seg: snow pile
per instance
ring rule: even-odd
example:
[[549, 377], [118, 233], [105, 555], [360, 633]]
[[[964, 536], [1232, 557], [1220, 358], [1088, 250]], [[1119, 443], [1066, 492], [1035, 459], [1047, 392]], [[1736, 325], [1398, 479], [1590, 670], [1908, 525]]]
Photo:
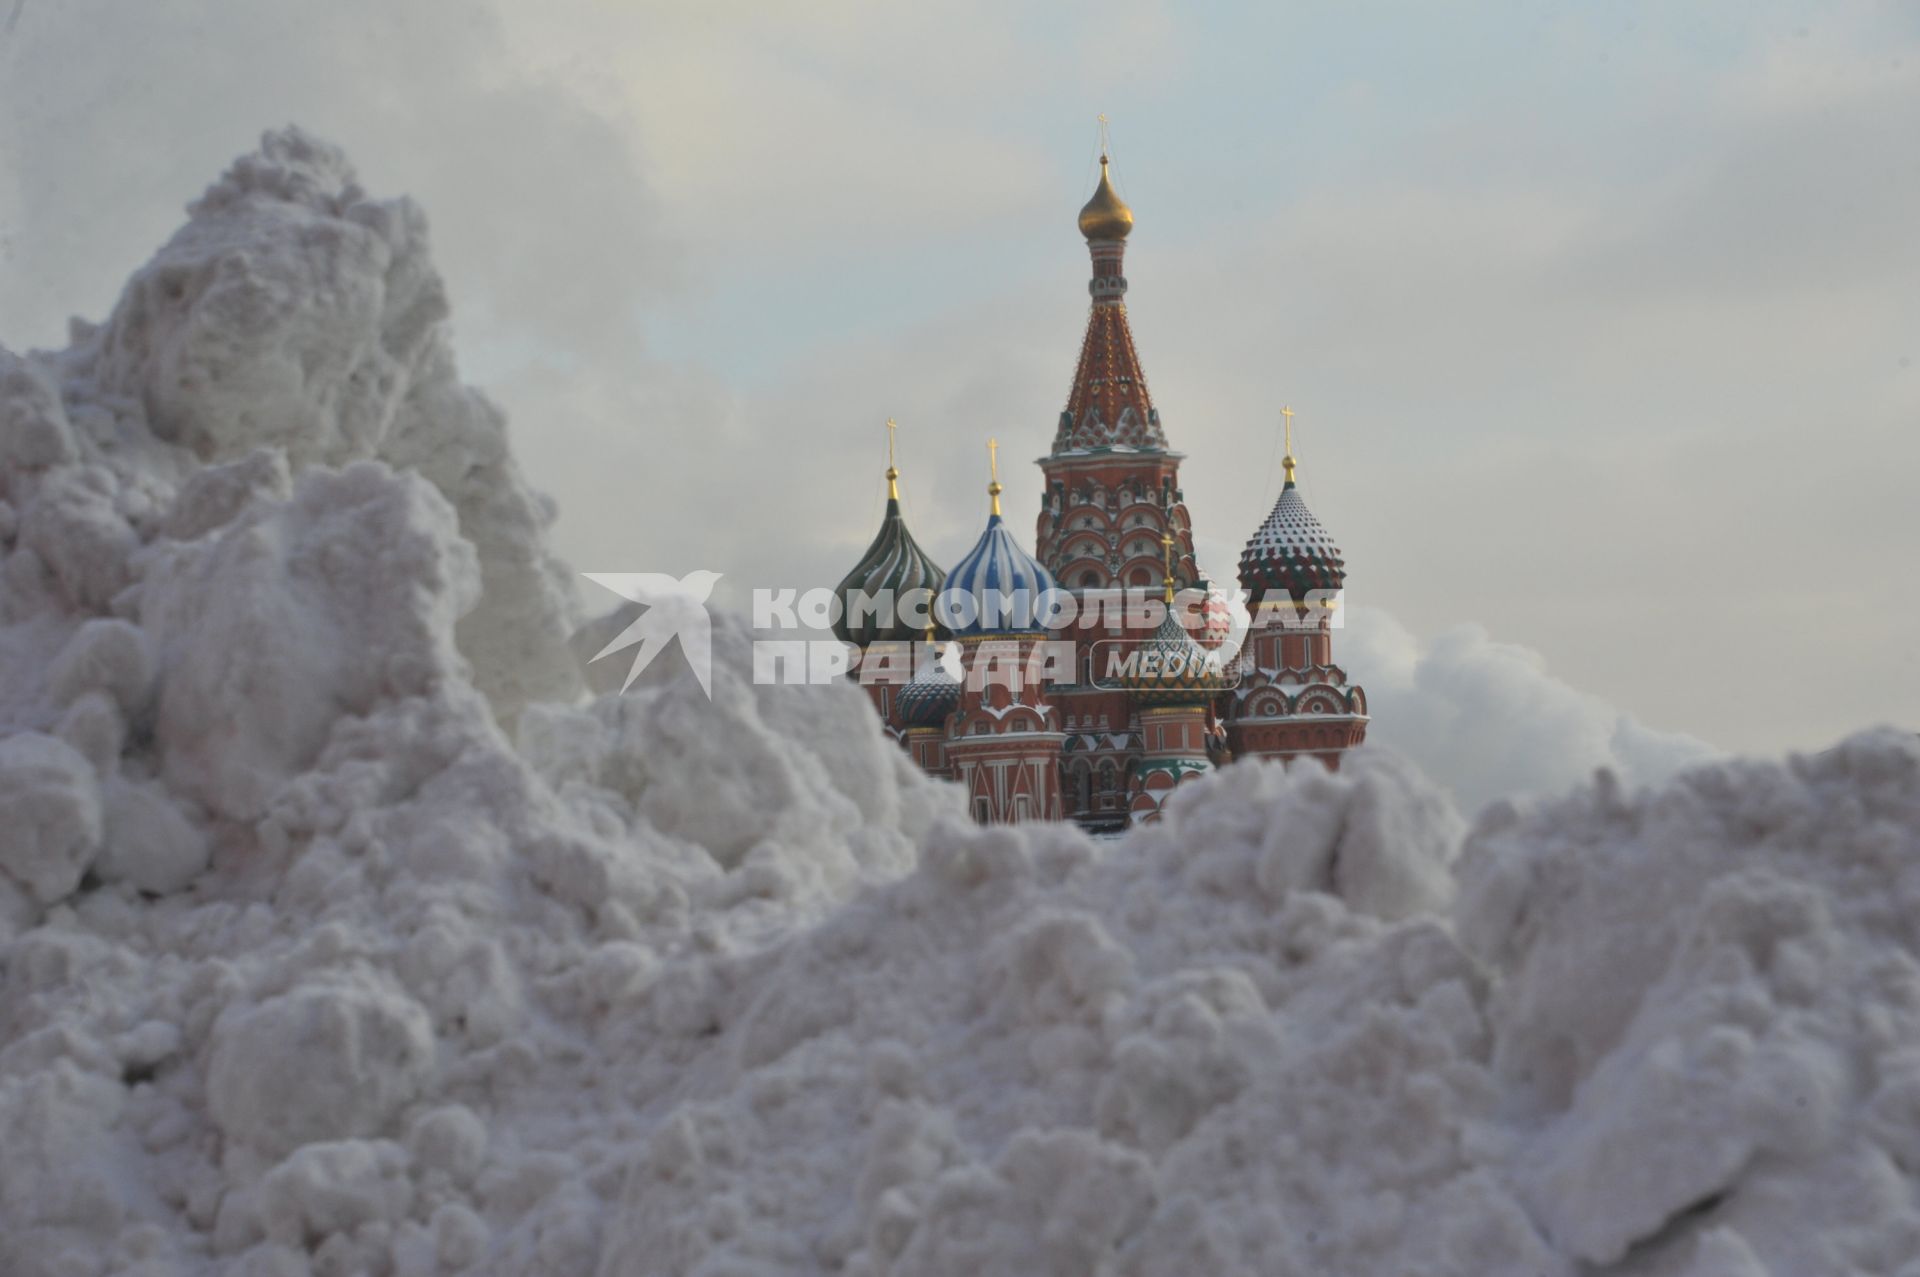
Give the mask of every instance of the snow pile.
[[1606, 780], [1529, 819], [1498, 809], [1482, 820], [1463, 863], [1462, 938], [1504, 977], [1488, 1010], [1496, 1035], [1493, 1068], [1513, 1119], [1536, 1129], [1513, 1168], [1532, 1213], [1570, 1256], [1592, 1264], [1684, 1251], [1691, 1233], [1715, 1226], [1723, 1259], [1701, 1273], [1920, 1272], [1920, 1217], [1913, 1201], [1920, 1160], [1920, 748], [1909, 734], [1859, 736], [1818, 757], [1781, 764], [1737, 763], [1691, 773], [1649, 800], [1631, 801]]
[[499, 414], [457, 380], [419, 212], [361, 194], [337, 152], [292, 130], [235, 164], [97, 330], [80, 324], [67, 351], [0, 359], [0, 1273], [42, 1275], [808, 1274], [1631, 1274], [1709, 1277], [1858, 1271], [1920, 1277], [1920, 936], [1920, 746], [1887, 732], [1789, 763], [1715, 765], [1634, 795], [1607, 776], [1549, 806], [1492, 809], [1468, 832], [1441, 791], [1387, 753], [1359, 753], [1341, 774], [1236, 765], [1176, 799], [1164, 824], [1100, 845], [1067, 828], [977, 829], [879, 733], [857, 690], [755, 687], [743, 629], [716, 617], [713, 700], [663, 659], [627, 695], [591, 694], [577, 662], [618, 619], [578, 627], [569, 585], [541, 541], [550, 512], [513, 467]]

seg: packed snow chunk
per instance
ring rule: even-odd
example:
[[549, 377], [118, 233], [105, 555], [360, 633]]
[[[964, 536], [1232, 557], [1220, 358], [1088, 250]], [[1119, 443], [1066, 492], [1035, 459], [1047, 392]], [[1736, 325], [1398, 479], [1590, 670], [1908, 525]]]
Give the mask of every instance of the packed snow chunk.
[[151, 1187], [153, 1168], [122, 1119], [127, 1093], [115, 1082], [62, 1061], [49, 1070], [0, 1082], [0, 1224], [0, 1267], [11, 1277], [63, 1271], [97, 1271], [84, 1265], [65, 1270], [56, 1261], [63, 1253], [77, 1259], [122, 1228], [138, 1220], [157, 1220], [165, 1215]]
[[263, 443], [284, 446], [297, 461], [340, 462], [372, 454], [393, 413], [407, 350], [389, 350], [381, 321], [387, 310], [445, 312], [436, 277], [429, 296], [388, 297], [389, 283], [416, 292], [427, 284], [394, 265], [425, 234], [422, 218], [352, 217], [362, 198], [349, 165], [335, 149], [295, 129], [265, 135], [260, 152], [242, 157], [190, 211], [194, 216], [130, 282], [103, 334], [100, 378], [106, 387], [141, 398], [155, 434], [219, 461]]
[[116, 505], [118, 486], [110, 472], [101, 466], [66, 466], [47, 474], [21, 512], [20, 544], [34, 551], [50, 571], [69, 609], [103, 613], [131, 579], [131, 558], [139, 545], [139, 538]]
[[1698, 768], [1638, 802], [1604, 771], [1588, 789], [1526, 813], [1500, 803], [1483, 813], [1462, 853], [1458, 921], [1461, 938], [1478, 957], [1506, 972], [1495, 1011], [1503, 1024], [1499, 1050], [1503, 1075], [1542, 1104], [1563, 1106], [1580, 1080], [1620, 1041], [1646, 994], [1667, 971], [1709, 883], [1718, 876], [1759, 863], [1844, 893], [1843, 917], [1882, 909], [1910, 948], [1918, 939], [1904, 922], [1920, 904], [1920, 740], [1902, 732], [1864, 733], [1827, 752], [1783, 763], [1740, 761]]
[[444, 499], [419, 480], [366, 461], [338, 472], [312, 471], [303, 474], [289, 503], [256, 505], [213, 537], [161, 547], [142, 590], [142, 620], [159, 641], [164, 673], [155, 732], [166, 781], [219, 814], [242, 821], [258, 817], [281, 785], [313, 762], [334, 723], [345, 714], [365, 714], [383, 699], [423, 694], [460, 677], [465, 666], [453, 642], [454, 623], [477, 597], [478, 581], [471, 549], [459, 536]]
[[418, 1173], [424, 1177], [439, 1176], [458, 1184], [469, 1183], [483, 1166], [488, 1146], [488, 1132], [480, 1118], [470, 1108], [455, 1104], [427, 1111], [414, 1121], [407, 1135], [407, 1148]]
[[584, 708], [538, 705], [519, 721], [518, 736], [522, 756], [555, 790], [602, 803], [650, 841], [673, 840], [730, 875], [729, 899], [837, 899], [865, 870], [906, 868], [914, 860], [914, 843], [942, 812], [960, 812], [958, 791], [928, 779], [882, 734], [867, 699], [852, 685], [785, 687], [753, 683], [751, 633], [738, 619], [724, 614], [713, 617], [713, 694], [710, 700], [674, 652], [652, 663], [627, 693], [603, 695]]
[[395, 969], [410, 991], [427, 1009], [443, 1035], [460, 1039], [470, 1046], [492, 1044], [518, 1031], [525, 1014], [525, 1000], [519, 985], [519, 972], [508, 958], [497, 937], [453, 911], [438, 908], [422, 919], [401, 949]]
[[1021, 1022], [1037, 1026], [1072, 1022], [1099, 1024], [1134, 985], [1131, 955], [1114, 941], [1095, 918], [1079, 913], [1041, 914], [1028, 921], [1002, 940], [992, 967], [1001, 972], [1011, 1004]]
[[314, 977], [264, 1002], [237, 1004], [221, 1014], [213, 1029], [207, 1081], [208, 1102], [215, 1121], [227, 1136], [272, 1157], [310, 1142], [380, 1136], [398, 1108], [412, 1099], [433, 1073], [434, 1044], [427, 1012], [385, 977], [365, 972], [342, 972]]
[[1717, 1228], [1700, 1233], [1691, 1263], [1679, 1277], [1772, 1277], [1739, 1233], [1727, 1228]]
[[[1815, 1153], [1830, 1134], [1847, 1084], [1845, 1062], [1825, 1043], [1794, 1032], [1764, 969], [1756, 971], [1743, 951], [1749, 943], [1799, 949], [1819, 966], [1837, 956], [1818, 893], [1752, 872], [1719, 880], [1710, 887], [1695, 928], [1662, 985], [1651, 991], [1626, 1041], [1584, 1082], [1567, 1117], [1542, 1137], [1530, 1195], [1548, 1230], [1571, 1255], [1589, 1262], [1613, 1262], [1633, 1244], [1660, 1231], [1671, 1218], [1726, 1195], [1749, 1162], [1762, 1150], [1789, 1156]], [[1816, 968], [1801, 975], [1832, 982], [1842, 974]]]
[[51, 687], [56, 703], [66, 705], [90, 691], [106, 692], [128, 718], [136, 718], [144, 711], [151, 696], [156, 665], [151, 643], [143, 631], [126, 621], [115, 618], [97, 618], [82, 624], [59, 654], [50, 673]]
[[1252, 1061], [1278, 1058], [1283, 1047], [1263, 999], [1249, 977], [1239, 970], [1188, 970], [1146, 988], [1132, 1006], [1112, 1054], [1112, 1068], [1097, 1092], [1095, 1109], [1103, 1135], [1159, 1154], [1189, 1134], [1202, 1117], [1239, 1094], [1254, 1072]]
[[407, 1157], [399, 1145], [388, 1141], [345, 1140], [304, 1145], [267, 1174], [260, 1187], [260, 1213], [267, 1237], [286, 1245], [316, 1246], [335, 1233], [351, 1233], [367, 1223], [403, 1220], [412, 1204], [412, 1188], [407, 1176]]
[[291, 495], [292, 486], [286, 456], [283, 450], [262, 448], [229, 463], [197, 470], [181, 485], [160, 529], [166, 536], [183, 541], [195, 539], [232, 521], [256, 500], [283, 501]]
[[207, 867], [211, 851], [206, 837], [159, 785], [115, 779], [105, 785], [105, 836], [95, 870], [106, 881], [124, 881], [144, 892], [159, 895], [183, 889]]
[[1294, 891], [1318, 891], [1339, 896], [1356, 911], [1391, 921], [1447, 907], [1453, 890], [1449, 866], [1464, 826], [1448, 797], [1402, 757], [1381, 749], [1363, 749], [1348, 756], [1340, 771], [1330, 773], [1314, 762], [1290, 768], [1248, 759], [1177, 791], [1169, 802], [1160, 834], [1145, 831], [1135, 836], [1138, 842], [1174, 842], [1229, 859], [1250, 850], [1258, 856], [1253, 885], [1274, 902]]
[[506, 722], [534, 699], [569, 699], [580, 690], [579, 672], [565, 642], [576, 620], [572, 578], [544, 546], [555, 508], [527, 485], [508, 449], [504, 416], [483, 396], [460, 382], [448, 342], [445, 287], [431, 259], [425, 215], [408, 200], [369, 200], [339, 150], [295, 127], [266, 134], [257, 152], [241, 157], [190, 211], [193, 216], [129, 283], [110, 321], [81, 347], [102, 396], [142, 404], [151, 433], [210, 463], [240, 462], [226, 473], [189, 482], [163, 526], [169, 536], [191, 540], [233, 517], [241, 499], [285, 485], [276, 468], [303, 469], [375, 458], [422, 476], [447, 498], [474, 550], [487, 589], [458, 634], [478, 686]]
[[459, 624], [458, 639], [474, 670], [474, 681], [504, 722], [512, 723], [527, 704], [542, 700], [571, 701], [583, 688], [581, 672], [568, 640], [576, 622], [577, 602], [571, 572], [546, 549], [546, 532], [558, 514], [554, 503], [531, 488], [511, 457], [504, 414], [482, 394], [459, 383], [443, 332], [437, 328], [416, 367], [414, 389], [399, 406], [395, 424], [381, 454], [391, 465], [416, 470], [441, 490], [456, 510], [462, 534], [475, 546], [484, 588], [479, 603]]
[[81, 695], [70, 704], [61, 716], [53, 734], [83, 756], [99, 776], [111, 777], [117, 772], [127, 739], [128, 725], [124, 715], [114, 700], [106, 692], [90, 691]]
[[99, 850], [103, 828], [101, 793], [94, 769], [82, 755], [57, 738], [36, 733], [21, 733], [0, 739], [0, 868], [38, 902], [50, 905], [74, 892]]
[[1013, 1138], [995, 1168], [965, 1166], [946, 1171], [934, 1184], [923, 1212], [897, 1260], [874, 1271], [887, 1277], [1082, 1277], [1108, 1268], [1116, 1243], [1142, 1222], [1155, 1200], [1152, 1176], [1147, 1159], [1078, 1130], [1023, 1130]]
[[1911, 1250], [1920, 1225], [1905, 1167], [1912, 1145], [1897, 1081], [1920, 1050], [1920, 933], [1920, 742], [1904, 732], [1867, 732], [1823, 753], [1778, 763], [1741, 761], [1699, 768], [1644, 799], [1629, 798], [1606, 773], [1586, 791], [1528, 812], [1497, 807], [1482, 815], [1462, 860], [1461, 936], [1501, 973], [1490, 1007], [1496, 1070], [1519, 1141], [1511, 1161], [1531, 1212], [1565, 1255], [1593, 1265], [1657, 1260], [1680, 1272], [1697, 1231], [1732, 1227], [1766, 1272], [1892, 1269], [1883, 1257]]
[[1336, 848], [1334, 872], [1339, 894], [1354, 909], [1389, 921], [1445, 908], [1454, 893], [1450, 865], [1466, 827], [1448, 794], [1403, 756], [1381, 748], [1361, 750], [1344, 764], [1341, 772], [1354, 786]]
[[[74, 444], [54, 374], [30, 356], [23, 359], [0, 346], [0, 476], [58, 465], [75, 459]], [[0, 491], [9, 491], [8, 485], [0, 482]]]

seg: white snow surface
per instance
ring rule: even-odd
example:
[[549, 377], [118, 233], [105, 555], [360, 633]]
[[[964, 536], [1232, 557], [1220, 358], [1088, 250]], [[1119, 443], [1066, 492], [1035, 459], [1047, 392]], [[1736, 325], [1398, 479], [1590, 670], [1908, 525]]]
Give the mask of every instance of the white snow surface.
[[233, 165], [98, 328], [78, 324], [68, 350], [0, 358], [0, 1272], [12, 1277], [103, 1274], [1000, 1277], [1920, 1275], [1920, 743], [1885, 728], [1810, 757], [1708, 764], [1634, 791], [1606, 771], [1562, 798], [1491, 806], [1468, 830], [1442, 791], [1388, 752], [1360, 750], [1340, 774], [1239, 763], [1176, 797], [1165, 823], [1098, 844], [1065, 827], [979, 828], [884, 739], [857, 689], [755, 687], [743, 629], [718, 617], [712, 702], [666, 660], [623, 695], [589, 692], [577, 655], [597, 646], [542, 538], [552, 512], [518, 475], [499, 413], [457, 379], [423, 217], [410, 203], [367, 198], [333, 148], [288, 129]]

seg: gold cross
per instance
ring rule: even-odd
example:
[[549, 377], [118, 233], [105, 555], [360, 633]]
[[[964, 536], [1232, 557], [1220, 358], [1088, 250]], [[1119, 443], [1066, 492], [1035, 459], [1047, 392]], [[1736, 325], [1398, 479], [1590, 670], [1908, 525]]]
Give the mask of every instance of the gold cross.
[[1286, 453], [1291, 454], [1291, 421], [1296, 412], [1289, 406], [1284, 406], [1280, 411], [1284, 418], [1285, 440]]
[[990, 457], [990, 463], [991, 475], [993, 482], [998, 483], [997, 466], [997, 439], [990, 438], [988, 442]]
[[896, 426], [894, 419], [889, 418], [886, 423], [888, 434], [888, 467], [886, 473], [889, 500], [898, 501], [899, 493], [897, 482], [899, 474], [895, 461], [895, 451], [894, 442]]

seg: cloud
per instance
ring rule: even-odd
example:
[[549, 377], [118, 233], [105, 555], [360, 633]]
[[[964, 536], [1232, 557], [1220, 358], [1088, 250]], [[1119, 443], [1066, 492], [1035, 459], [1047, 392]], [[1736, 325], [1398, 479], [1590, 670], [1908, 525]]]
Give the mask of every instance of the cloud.
[[468, 358], [508, 369], [534, 351], [564, 352], [576, 362], [615, 362], [638, 345], [640, 305], [669, 298], [677, 281], [670, 245], [633, 145], [618, 121], [592, 109], [564, 82], [529, 69], [487, 7], [440, 0], [400, 8], [370, 0], [292, 7], [196, 1], [160, 7], [80, 1], [28, 7], [0, 58], [0, 150], [13, 177], [11, 232], [0, 248], [0, 339], [13, 346], [60, 344], [63, 321], [76, 305], [95, 318], [110, 307], [120, 281], [178, 222], [181, 208], [232, 155], [251, 147], [262, 130], [294, 121], [346, 148], [369, 189], [411, 194], [433, 221], [436, 258], [449, 277]]
[[1711, 746], [1688, 735], [1651, 730], [1600, 698], [1577, 689], [1550, 673], [1543, 657], [1524, 646], [1496, 641], [1477, 626], [1463, 624], [1423, 644], [1394, 617], [1377, 609], [1356, 608], [1336, 638], [1336, 658], [1367, 691], [1371, 716], [1368, 743], [1389, 746], [1417, 762], [1429, 775], [1451, 789], [1463, 811], [1472, 812], [1493, 799], [1524, 794], [1556, 793], [1587, 779], [1596, 768], [1608, 767], [1630, 784], [1649, 784], [1717, 754]]

